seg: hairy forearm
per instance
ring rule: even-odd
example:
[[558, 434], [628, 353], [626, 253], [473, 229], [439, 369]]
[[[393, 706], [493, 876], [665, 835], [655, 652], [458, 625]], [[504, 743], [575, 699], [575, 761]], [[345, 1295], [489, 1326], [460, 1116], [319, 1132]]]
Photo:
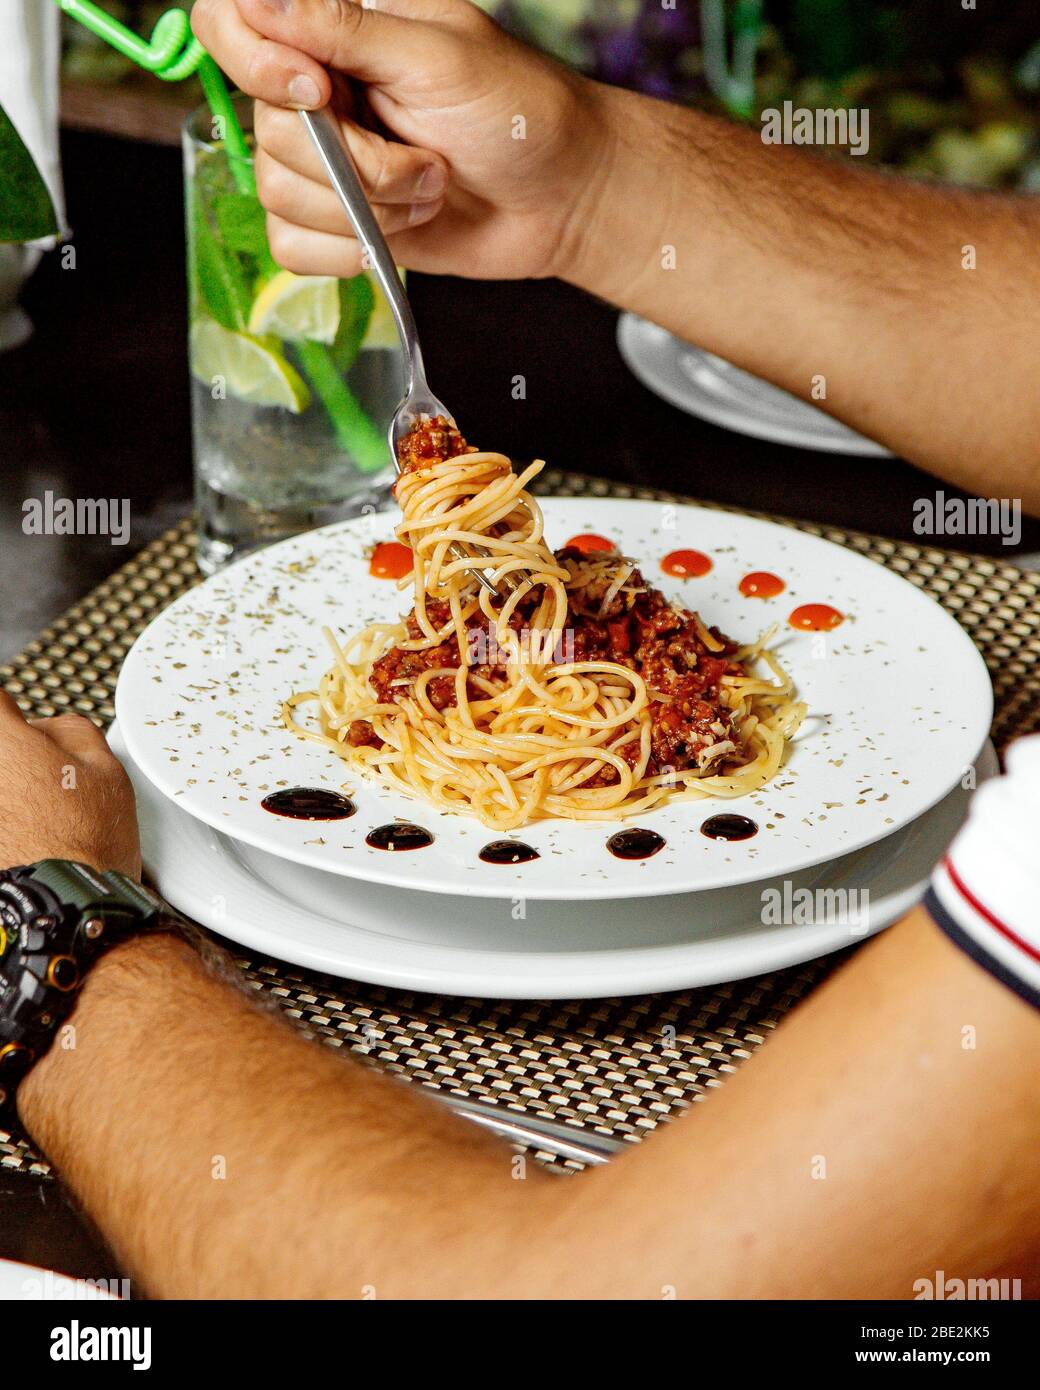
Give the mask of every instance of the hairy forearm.
[[[1025, 509], [1040, 513], [1040, 395], [1035, 388], [1035, 363], [1040, 352], [1040, 322], [1032, 307], [1040, 296], [1040, 200], [936, 187], [762, 141], [757, 134], [712, 117], [611, 89], [597, 89], [610, 151], [594, 181], [594, 202], [582, 201], [582, 225], [564, 273], [574, 282], [808, 399], [816, 386], [816, 404], [921, 466], [978, 494], [1021, 498]], [[964, 268], [968, 247], [974, 248], [976, 269]]]
[[[30, 1074], [19, 1095], [23, 1118], [143, 1289], [165, 1297], [660, 1297], [668, 1289], [696, 1297], [913, 1296], [913, 1280], [941, 1268], [965, 1278], [1005, 1272], [1029, 1281], [1040, 1237], [1031, 1155], [1040, 1136], [1029, 1090], [1040, 1050], [1037, 1018], [920, 920], [869, 946], [787, 1023], [763, 1053], [698, 1111], [607, 1168], [572, 1179], [551, 1177], [409, 1088], [310, 1043], [203, 970], [186, 948], [168, 941], [136, 942], [113, 953], [90, 978], [75, 1014], [76, 1048], [52, 1053]], [[961, 1045], [965, 1025], [977, 1031], [977, 1050]]]
[[[21, 1116], [142, 1290], [159, 1297], [419, 1298], [660, 1296], [662, 1280], [681, 1283], [684, 1292], [733, 1292], [745, 1275], [720, 1246], [730, 1217], [724, 1204], [683, 1202], [671, 1215], [659, 1208], [650, 1170], [639, 1156], [577, 1179], [551, 1175], [410, 1088], [314, 1044], [205, 971], [186, 946], [164, 939], [135, 941], [113, 953], [91, 975], [74, 1015], [76, 1048], [51, 1052], [30, 1074], [18, 1094]], [[676, 1232], [699, 1248], [679, 1256]], [[709, 1186], [730, 1178], [709, 1172]]]
[[[647, 1146], [646, 1190], [655, 1194], [651, 1211], [639, 1204], [639, 1187], [627, 1183], [616, 1193], [611, 1220], [620, 1232], [640, 1224], [644, 1237], [632, 1248], [646, 1285], [669, 1281], [683, 1294], [756, 1298], [914, 1298], [916, 1281], [934, 1279], [937, 1270], [964, 1279], [1000, 1276], [1021, 1279], [1023, 1297], [1036, 1295], [1040, 1270], [1040, 1183], [1033, 1158], [1040, 1136], [1034, 1079], [1040, 1059], [1040, 1021], [1034, 1011], [947, 941], [921, 909], [867, 945], [780, 1026], [775, 1037], [697, 1113], [693, 1132], [671, 1125]], [[699, 1227], [674, 1220], [684, 1200], [705, 1208]]]
[[501, 1257], [512, 1240], [519, 1244], [520, 1205], [531, 1213], [542, 1191], [558, 1185], [537, 1170], [516, 1182], [510, 1150], [410, 1089], [300, 1037], [296, 1031], [205, 971], [186, 946], [162, 938], [121, 947], [94, 972], [76, 1009], [76, 1049], [49, 1053], [24, 1083], [18, 1100], [24, 1124], [51, 1157], [138, 1284], [161, 1297], [361, 1297], [370, 1287], [378, 1297], [450, 1296], [479, 1291], [479, 1269], [510, 1267]]

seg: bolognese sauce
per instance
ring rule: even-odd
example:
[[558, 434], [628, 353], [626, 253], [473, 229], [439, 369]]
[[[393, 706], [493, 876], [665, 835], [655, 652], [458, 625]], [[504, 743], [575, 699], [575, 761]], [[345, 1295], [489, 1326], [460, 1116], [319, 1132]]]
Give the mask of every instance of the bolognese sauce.
[[401, 472], [406, 473], [474, 451], [468, 444], [454, 423], [447, 416], [439, 415], [435, 417], [423, 417], [398, 444], [398, 458]]
[[[720, 685], [724, 676], [747, 674], [734, 658], [739, 646], [715, 627], [707, 627], [696, 613], [668, 600], [662, 592], [647, 583], [637, 568], [614, 553], [585, 552], [569, 545], [556, 552], [555, 559], [568, 570], [569, 612], [565, 661], [615, 661], [642, 676], [648, 690], [651, 755], [644, 775], [687, 771], [701, 766], [703, 755], [711, 748], [724, 765], [726, 745], [736, 756], [739, 744], [731, 713], [720, 701]], [[470, 678], [493, 682], [505, 678], [507, 656], [493, 639], [490, 621], [479, 611], [467, 619], [468, 653], [461, 653], [451, 628], [451, 609], [445, 601], [429, 600], [425, 614], [434, 628], [450, 633], [444, 641], [418, 651], [393, 646], [374, 662], [368, 681], [380, 703], [397, 702], [412, 695], [416, 680], [429, 669], [443, 672], [428, 681], [425, 688], [430, 703], [439, 711], [456, 705], [456, 670], [466, 662], [469, 698], [481, 699], [481, 690]], [[541, 598], [537, 589], [517, 603], [509, 624], [517, 633], [528, 626]], [[346, 740], [353, 746], [382, 744], [370, 722], [356, 719], [349, 727]], [[584, 786], [607, 786], [617, 780], [616, 768], [604, 765]], [[641, 753], [638, 738], [620, 745], [616, 751], [634, 765]], [[406, 620], [409, 640], [420, 640], [424, 636], [413, 611]], [[466, 660], [476, 654], [491, 658], [485, 661]]]

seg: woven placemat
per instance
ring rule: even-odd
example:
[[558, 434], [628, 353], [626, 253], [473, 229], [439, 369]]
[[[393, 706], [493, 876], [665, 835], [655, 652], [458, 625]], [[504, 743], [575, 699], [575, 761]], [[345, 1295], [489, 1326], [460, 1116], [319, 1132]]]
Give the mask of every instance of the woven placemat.
[[[483, 1099], [634, 1141], [718, 1083], [761, 1043], [789, 1009], [834, 967], [836, 956], [750, 980], [703, 989], [633, 998], [566, 1002], [481, 1000], [414, 994], [335, 979], [253, 955], [229, 945], [252, 984], [277, 999], [288, 1014], [331, 1043], [363, 1054], [393, 1072], [464, 1097]], [[0, 670], [0, 682], [35, 718], [75, 710], [106, 726], [112, 719], [114, 691], [120, 665], [135, 637], [156, 614], [198, 579], [191, 522], [186, 521], [153, 542]], [[885, 540], [865, 534], [800, 522], [784, 522], [854, 549], [889, 567], [942, 603], [965, 627], [987, 661], [997, 698], [993, 734], [998, 750], [1014, 736], [1040, 729], [1040, 577], [996, 560]], [[692, 501], [678, 495], [547, 469], [538, 490], [549, 495], [632, 497], [669, 502]], [[22, 1141], [0, 1131], [0, 1167], [49, 1176], [49, 1166]]]

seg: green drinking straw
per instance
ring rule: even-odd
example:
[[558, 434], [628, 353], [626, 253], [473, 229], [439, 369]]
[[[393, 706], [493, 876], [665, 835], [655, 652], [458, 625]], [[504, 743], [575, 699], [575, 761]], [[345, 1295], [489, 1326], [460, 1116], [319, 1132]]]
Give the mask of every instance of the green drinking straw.
[[[188, 13], [176, 7], [159, 16], [149, 40], [145, 41], [90, 0], [56, 0], [60, 9], [135, 63], [166, 81], [180, 81], [197, 74], [218, 129], [222, 130], [230, 167], [239, 192], [256, 197], [251, 148], [246, 139], [226, 83], [218, 66], [191, 32]], [[328, 414], [340, 446], [352, 456], [362, 474], [380, 471], [386, 466], [386, 447], [371, 421], [338, 372], [327, 348], [318, 343], [300, 344], [300, 356], [311, 383]]]
[[191, 32], [188, 14], [178, 7], [167, 11], [155, 22], [150, 41], [145, 41], [90, 0], [56, 0], [61, 10], [144, 69], [167, 81], [179, 81], [197, 74], [211, 111], [223, 132], [232, 172], [239, 190], [244, 193], [255, 193], [251, 153], [221, 71]]

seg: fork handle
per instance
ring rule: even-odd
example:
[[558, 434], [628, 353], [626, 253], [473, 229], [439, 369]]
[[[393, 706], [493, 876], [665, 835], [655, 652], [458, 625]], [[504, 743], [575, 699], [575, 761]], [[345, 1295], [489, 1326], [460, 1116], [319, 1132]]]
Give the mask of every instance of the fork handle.
[[[388, 300], [408, 362], [408, 396], [430, 395], [415, 320], [393, 258], [342, 137], [339, 125], [329, 107], [314, 111], [303, 111], [299, 113], [318, 152], [330, 182], [371, 262], [373, 270]], [[502, 597], [494, 582], [479, 567], [473, 566], [472, 573], [481, 586], [497, 597]], [[473, 559], [462, 546], [456, 543], [449, 548], [456, 558]], [[504, 587], [510, 592], [515, 590], [516, 582], [508, 575]], [[391, 441], [391, 453], [395, 468], [400, 468], [397, 453]]]
[[396, 265], [341, 135], [339, 125], [329, 107], [314, 111], [300, 111], [301, 118], [317, 150], [332, 186], [345, 210], [357, 237], [367, 254], [374, 272], [387, 298], [409, 365], [409, 393], [420, 387], [428, 389], [417, 329], [411, 307], [401, 282]]

